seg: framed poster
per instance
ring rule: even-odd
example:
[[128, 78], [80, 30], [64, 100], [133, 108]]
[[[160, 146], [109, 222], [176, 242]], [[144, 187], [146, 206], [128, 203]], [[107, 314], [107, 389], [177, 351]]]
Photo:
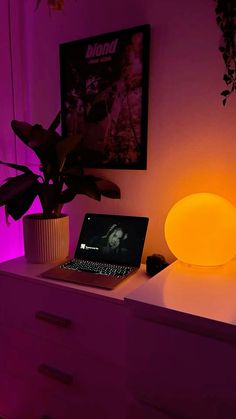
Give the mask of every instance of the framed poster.
[[122, 169], [146, 169], [147, 143], [148, 83], [150, 32], [150, 24], [65, 43], [60, 45], [61, 106], [62, 120], [62, 136], [68, 136], [77, 134], [82, 138], [78, 147], [77, 158], [83, 167]]

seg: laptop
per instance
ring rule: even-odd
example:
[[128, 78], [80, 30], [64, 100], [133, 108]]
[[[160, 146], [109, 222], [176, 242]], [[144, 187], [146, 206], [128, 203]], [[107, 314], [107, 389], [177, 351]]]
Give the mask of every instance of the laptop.
[[75, 254], [73, 259], [66, 261], [60, 265], [40, 274], [41, 277], [90, 286], [108, 289], [112, 289], [129, 276], [139, 269], [140, 265], [148, 223], [148, 217], [114, 215], [87, 213], [84, 218]]

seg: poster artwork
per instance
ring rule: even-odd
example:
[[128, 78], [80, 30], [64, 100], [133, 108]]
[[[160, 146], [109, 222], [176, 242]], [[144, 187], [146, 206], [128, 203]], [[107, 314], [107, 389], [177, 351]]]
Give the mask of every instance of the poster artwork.
[[149, 25], [144, 25], [139, 27], [111, 33], [60, 45], [61, 83], [62, 117], [62, 127], [63, 135], [81, 134], [82, 142], [82, 153], [80, 152], [81, 163], [86, 167], [128, 168], [141, 169], [146, 169], [147, 117], [147, 104], [149, 45]]

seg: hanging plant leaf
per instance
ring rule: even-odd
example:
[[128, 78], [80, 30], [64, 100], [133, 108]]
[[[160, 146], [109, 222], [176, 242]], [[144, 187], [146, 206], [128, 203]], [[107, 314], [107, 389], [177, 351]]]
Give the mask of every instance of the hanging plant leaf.
[[234, 69], [228, 68], [228, 74], [232, 76], [233, 76], [236, 70]]
[[224, 52], [222, 56], [223, 56], [224, 61], [226, 64], [229, 60], [229, 55]]
[[228, 86], [232, 81], [232, 77], [226, 74], [223, 76], [223, 79]]
[[220, 48], [219, 46], [219, 51], [221, 52], [225, 52], [225, 48], [221, 46]]
[[221, 52], [224, 62], [226, 71], [223, 79], [227, 86], [231, 87], [231, 90], [225, 90], [220, 94], [224, 97], [223, 104], [225, 107], [226, 101], [231, 93], [235, 90], [234, 85], [236, 81], [236, 41], [235, 43], [236, 35], [236, 4], [235, 0], [216, 0], [216, 21], [222, 33], [222, 45], [220, 45], [219, 50]]
[[221, 95], [223, 96], [227, 96], [231, 93], [230, 92], [229, 90], [225, 90], [221, 92]]

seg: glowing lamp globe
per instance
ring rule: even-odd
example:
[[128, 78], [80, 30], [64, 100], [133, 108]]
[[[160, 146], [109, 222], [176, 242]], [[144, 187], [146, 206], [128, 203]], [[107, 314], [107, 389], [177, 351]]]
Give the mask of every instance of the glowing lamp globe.
[[183, 198], [172, 207], [167, 216], [165, 224], [165, 237], [169, 248], [176, 258], [185, 263], [190, 264], [204, 266], [216, 266], [225, 264], [233, 258], [236, 254], [236, 208], [227, 200], [217, 195], [210, 193], [196, 193]]

